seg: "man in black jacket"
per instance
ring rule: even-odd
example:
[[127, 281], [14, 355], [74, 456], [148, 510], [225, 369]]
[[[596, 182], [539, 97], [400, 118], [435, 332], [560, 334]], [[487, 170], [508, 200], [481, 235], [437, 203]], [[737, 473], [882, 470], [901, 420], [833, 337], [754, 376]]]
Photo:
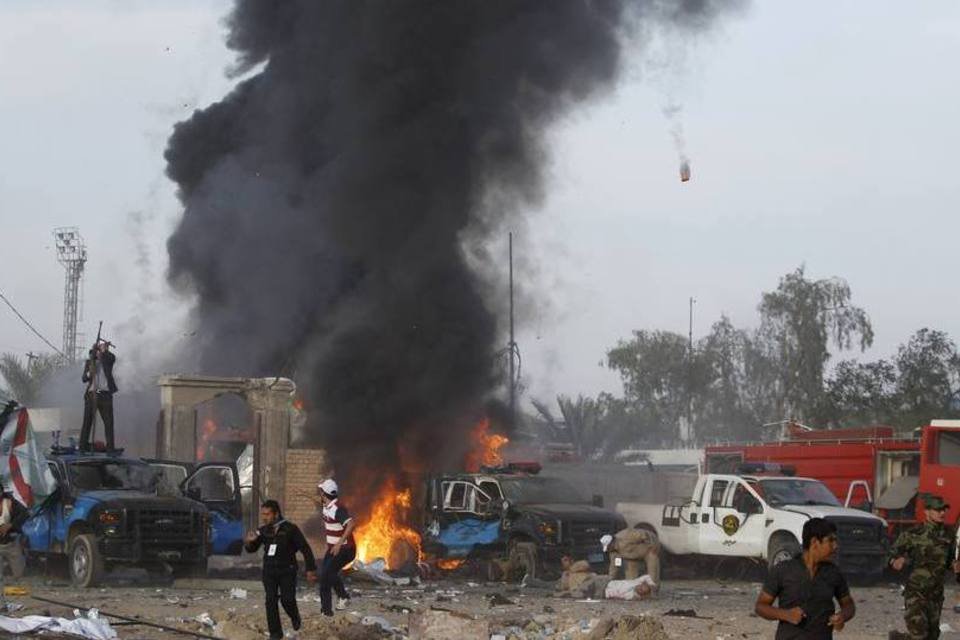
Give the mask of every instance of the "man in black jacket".
[[91, 437], [95, 414], [99, 413], [104, 424], [106, 447], [108, 451], [115, 451], [114, 432], [114, 421], [112, 397], [118, 389], [113, 376], [113, 367], [117, 357], [109, 351], [110, 342], [100, 341], [90, 351], [81, 380], [87, 385], [84, 397], [84, 413], [80, 439], [80, 451], [88, 451], [92, 449]]
[[256, 552], [262, 545], [264, 549], [262, 575], [266, 596], [265, 605], [270, 639], [277, 640], [284, 638], [278, 606], [278, 600], [291, 620], [294, 631], [302, 625], [296, 601], [296, 583], [298, 567], [296, 556], [298, 551], [303, 555], [308, 581], [316, 582], [316, 562], [310, 546], [297, 526], [283, 519], [279, 505], [274, 499], [263, 502], [260, 513], [262, 526], [258, 530], [249, 532], [245, 538], [245, 547], [248, 552]]

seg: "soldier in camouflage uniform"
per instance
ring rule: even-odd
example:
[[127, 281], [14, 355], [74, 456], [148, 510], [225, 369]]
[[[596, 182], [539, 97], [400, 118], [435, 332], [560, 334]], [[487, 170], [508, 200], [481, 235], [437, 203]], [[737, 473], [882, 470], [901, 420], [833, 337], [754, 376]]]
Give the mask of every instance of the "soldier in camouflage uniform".
[[905, 621], [908, 634], [891, 633], [890, 638], [907, 638], [911, 640], [936, 640], [940, 635], [940, 619], [944, 596], [944, 582], [947, 571], [960, 572], [960, 564], [955, 559], [955, 531], [944, 523], [944, 518], [949, 507], [939, 495], [921, 494], [925, 509], [925, 522], [901, 533], [891, 549], [890, 566], [900, 572], [909, 561], [910, 571], [904, 591]]

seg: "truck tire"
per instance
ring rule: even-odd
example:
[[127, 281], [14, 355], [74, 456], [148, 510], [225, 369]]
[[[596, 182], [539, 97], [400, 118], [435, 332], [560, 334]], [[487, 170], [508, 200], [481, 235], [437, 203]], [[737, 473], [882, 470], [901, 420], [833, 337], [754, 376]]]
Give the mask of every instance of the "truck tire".
[[69, 574], [72, 584], [77, 587], [86, 588], [96, 586], [100, 581], [104, 572], [104, 563], [97, 544], [96, 537], [92, 534], [82, 534], [74, 536], [70, 544], [68, 559]]
[[768, 567], [771, 568], [783, 562], [791, 559], [800, 553], [800, 545], [792, 535], [777, 535], [770, 541], [768, 549]]
[[531, 578], [544, 579], [544, 571], [542, 563], [540, 559], [536, 543], [524, 541], [511, 541], [509, 549], [509, 556], [510, 566], [519, 572], [522, 578], [524, 574]]
[[204, 558], [203, 560], [188, 564], [172, 565], [173, 578], [204, 578], [207, 576], [208, 564], [208, 558]]

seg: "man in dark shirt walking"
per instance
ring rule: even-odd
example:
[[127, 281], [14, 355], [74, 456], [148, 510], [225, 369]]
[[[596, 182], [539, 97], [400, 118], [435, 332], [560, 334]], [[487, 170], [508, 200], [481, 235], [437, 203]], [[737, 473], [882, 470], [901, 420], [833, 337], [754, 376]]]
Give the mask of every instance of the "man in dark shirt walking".
[[[846, 581], [839, 569], [831, 560], [838, 548], [837, 529], [833, 523], [821, 518], [812, 518], [805, 523], [802, 532], [802, 554], [771, 569], [755, 604], [755, 613], [762, 618], [779, 621], [775, 640], [830, 640], [834, 631], [841, 631], [846, 623], [855, 616], [855, 606]], [[834, 600], [840, 604], [840, 611], [835, 613]], [[779, 599], [778, 606], [772, 604]]]
[[299, 528], [282, 517], [279, 505], [274, 499], [263, 502], [260, 513], [262, 526], [258, 530], [249, 532], [245, 538], [245, 547], [248, 552], [256, 552], [262, 545], [264, 549], [262, 575], [266, 596], [265, 605], [268, 627], [271, 640], [284, 638], [278, 606], [278, 600], [291, 620], [294, 631], [302, 625], [296, 601], [296, 582], [298, 567], [296, 556], [298, 551], [303, 555], [308, 581], [316, 582], [316, 563], [311, 548]]

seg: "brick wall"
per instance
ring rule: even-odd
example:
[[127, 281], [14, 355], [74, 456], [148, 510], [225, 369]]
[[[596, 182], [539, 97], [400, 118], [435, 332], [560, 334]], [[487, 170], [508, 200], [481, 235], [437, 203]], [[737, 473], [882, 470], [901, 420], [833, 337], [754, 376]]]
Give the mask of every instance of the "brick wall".
[[281, 505], [285, 518], [300, 526], [316, 550], [321, 534], [317, 529], [318, 523], [317, 519], [318, 509], [312, 501], [298, 494], [305, 493], [315, 496], [317, 484], [326, 477], [327, 465], [325, 450], [319, 449], [287, 449], [284, 472], [285, 478], [285, 494]]

